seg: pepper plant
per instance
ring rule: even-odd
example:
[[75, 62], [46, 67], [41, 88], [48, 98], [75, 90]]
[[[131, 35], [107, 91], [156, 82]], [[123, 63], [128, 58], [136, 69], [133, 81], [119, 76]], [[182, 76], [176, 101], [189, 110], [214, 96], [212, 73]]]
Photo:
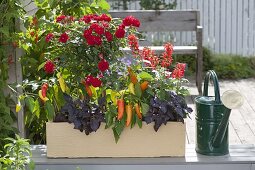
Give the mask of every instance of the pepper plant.
[[[136, 31], [141, 24], [138, 18], [127, 16], [123, 19], [113, 18], [107, 13], [109, 6], [105, 0], [96, 0], [91, 4], [85, 1], [80, 1], [78, 10], [65, 7], [66, 3], [70, 3], [75, 1], [62, 1], [58, 3], [46, 1], [35, 1], [39, 8], [35, 15], [28, 18], [26, 22], [27, 31], [20, 34], [20, 40], [19, 44], [26, 52], [22, 59], [24, 74], [28, 79], [23, 82], [24, 94], [19, 97], [21, 103], [25, 103], [28, 112], [26, 119], [27, 125], [38, 124], [30, 134], [32, 139], [44, 139], [45, 122], [50, 121], [74, 123], [74, 128], [89, 134], [96, 131], [104, 122], [106, 128], [112, 128], [116, 141], [118, 141], [125, 126], [133, 128], [136, 124], [141, 128], [143, 119], [148, 123], [155, 122], [154, 128], [157, 132], [160, 125], [169, 121], [183, 121], [183, 117], [191, 111], [180, 96], [187, 94], [187, 90], [182, 86], [185, 64], [180, 63], [171, 71], [173, 46], [169, 43], [165, 45], [165, 52], [160, 56], [156, 56], [153, 51], [148, 48], [139, 51], [138, 37], [141, 35]], [[125, 57], [121, 49], [128, 46], [132, 49], [132, 57]]]

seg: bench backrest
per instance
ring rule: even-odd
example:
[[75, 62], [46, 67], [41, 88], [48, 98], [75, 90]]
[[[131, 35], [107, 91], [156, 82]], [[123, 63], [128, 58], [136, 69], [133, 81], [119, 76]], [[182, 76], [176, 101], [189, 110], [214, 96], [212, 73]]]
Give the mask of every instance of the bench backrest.
[[152, 10], [125, 10], [121, 11], [117, 10], [119, 11], [111, 11], [110, 14], [111, 14], [113, 18], [124, 18], [129, 15], [132, 15], [139, 19], [141, 23], [141, 28], [140, 26], [139, 31], [159, 32], [170, 31], [196, 31], [198, 25], [200, 25], [200, 20], [199, 11], [192, 10], [188, 11], [176, 10], [162, 10], [158, 11]]

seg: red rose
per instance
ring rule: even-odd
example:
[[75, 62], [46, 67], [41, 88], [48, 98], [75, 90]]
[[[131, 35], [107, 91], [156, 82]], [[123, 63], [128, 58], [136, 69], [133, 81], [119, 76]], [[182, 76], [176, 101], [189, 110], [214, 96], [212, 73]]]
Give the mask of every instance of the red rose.
[[100, 35], [104, 33], [104, 28], [98, 24], [97, 23], [93, 23], [92, 25], [91, 23], [90, 29], [91, 29], [95, 32]]
[[47, 60], [44, 66], [44, 69], [47, 74], [51, 74], [54, 73], [55, 67], [54, 63], [52, 61], [48, 60], [48, 62]]
[[133, 16], [126, 16], [123, 20], [122, 22], [124, 26], [131, 26], [133, 18]]
[[69, 38], [69, 37], [66, 33], [62, 33], [59, 39], [59, 42], [66, 43]]
[[91, 85], [91, 82], [94, 77], [92, 75], [88, 75], [85, 80], [85, 81], [87, 85]]
[[136, 27], [139, 27], [140, 26], [140, 22], [137, 18], [133, 18], [132, 25]]
[[111, 21], [111, 17], [107, 16], [109, 15], [103, 14], [100, 16], [102, 21], [105, 21], [110, 22]]
[[107, 71], [105, 70], [109, 69], [109, 63], [104, 59], [102, 59], [98, 64], [98, 69], [102, 72]]
[[86, 38], [87, 44], [91, 46], [95, 45], [95, 44], [92, 34], [90, 37]]
[[101, 87], [102, 83], [102, 81], [100, 79], [93, 77], [91, 81], [91, 85], [94, 87]]
[[112, 34], [108, 31], [106, 31], [105, 34], [105, 36], [108, 42], [112, 41], [113, 39], [113, 38]]
[[92, 16], [90, 15], [84, 15], [83, 18], [80, 19], [80, 20], [85, 22], [86, 23], [90, 23], [92, 18]]
[[47, 43], [50, 42], [50, 41], [53, 37], [54, 36], [53, 33], [50, 33], [46, 35], [45, 40]]
[[101, 46], [100, 45], [102, 44], [102, 40], [101, 37], [97, 36], [93, 36], [93, 38], [95, 45]]
[[92, 30], [90, 29], [86, 29], [88, 30], [84, 30], [83, 36], [85, 36], [83, 37], [87, 39], [90, 38], [92, 35]]
[[109, 23], [107, 22], [102, 21], [102, 25], [104, 28], [108, 28], [109, 27]]
[[124, 38], [125, 34], [125, 30], [122, 28], [118, 28], [115, 33], [115, 36], [118, 38]]
[[62, 16], [58, 16], [56, 19], [56, 22], [60, 22], [66, 18], [66, 16], [64, 15], [60, 15]]

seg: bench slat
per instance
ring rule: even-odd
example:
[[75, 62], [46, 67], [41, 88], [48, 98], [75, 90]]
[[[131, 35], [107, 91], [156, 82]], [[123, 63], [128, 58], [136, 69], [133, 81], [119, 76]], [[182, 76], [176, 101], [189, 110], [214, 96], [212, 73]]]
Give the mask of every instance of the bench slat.
[[137, 30], [142, 31], [162, 32], [165, 31], [194, 31], [197, 29], [197, 25], [199, 25], [197, 17], [198, 15], [198, 11], [186, 11], [164, 10], [159, 11], [149, 10], [142, 11], [131, 10], [127, 10], [123, 11], [111, 11], [110, 14], [111, 14], [113, 18], [124, 18], [129, 15], [132, 15], [139, 19], [141, 23], [141, 27]]
[[[197, 52], [197, 46], [174, 46], [174, 52], [172, 53], [177, 54], [196, 54]], [[159, 53], [165, 52], [164, 51], [164, 47], [162, 46], [147, 46], [150, 48], [158, 54]], [[122, 48], [123, 51], [126, 52], [131, 52], [131, 49], [127, 47], [126, 48]], [[141, 50], [145, 47], [141, 47], [140, 45], [139, 50]]]

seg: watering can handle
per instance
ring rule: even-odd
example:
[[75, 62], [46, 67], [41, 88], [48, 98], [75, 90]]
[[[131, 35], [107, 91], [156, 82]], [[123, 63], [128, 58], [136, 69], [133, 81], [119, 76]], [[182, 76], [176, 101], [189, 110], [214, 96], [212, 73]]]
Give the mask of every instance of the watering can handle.
[[209, 80], [212, 79], [213, 81], [214, 86], [215, 98], [215, 102], [220, 104], [221, 103], [220, 94], [218, 79], [216, 74], [213, 70], [209, 70], [206, 74], [204, 82], [204, 85], [203, 96], [208, 96], [208, 88]]

